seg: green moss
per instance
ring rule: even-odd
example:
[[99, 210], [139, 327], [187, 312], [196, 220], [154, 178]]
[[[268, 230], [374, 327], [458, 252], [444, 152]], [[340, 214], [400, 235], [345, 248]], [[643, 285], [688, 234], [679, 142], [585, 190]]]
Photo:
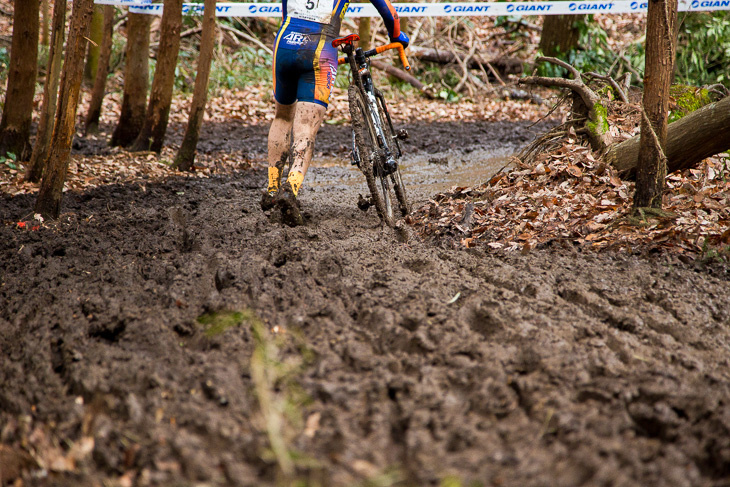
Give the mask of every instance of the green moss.
[[596, 91], [596, 95], [597, 93], [601, 98], [605, 98], [609, 100], [614, 100], [615, 98], [614, 90], [612, 86], [608, 85], [604, 85]]
[[205, 313], [197, 318], [197, 322], [205, 327], [204, 335], [209, 338], [220, 335], [230, 328], [238, 326], [245, 322], [250, 321], [256, 318], [254, 313], [248, 309], [240, 311], [225, 311]]
[[685, 116], [712, 102], [707, 89], [684, 85], [674, 85], [670, 87], [670, 95], [673, 101], [673, 105], [670, 111], [668, 121], [671, 123]]
[[585, 126], [590, 132], [596, 135], [603, 135], [609, 131], [609, 125], [607, 115], [607, 109], [599, 103], [596, 103], [592, 108], [591, 113], [595, 116], [591, 117], [595, 120], [587, 120]]

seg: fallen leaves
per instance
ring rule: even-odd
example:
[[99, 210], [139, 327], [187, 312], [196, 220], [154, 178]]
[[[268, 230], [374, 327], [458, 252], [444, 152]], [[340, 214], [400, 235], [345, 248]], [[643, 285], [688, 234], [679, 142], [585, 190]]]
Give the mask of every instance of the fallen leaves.
[[[606, 249], [622, 250], [657, 249], [681, 253], [701, 253], [709, 246], [730, 245], [730, 170], [726, 156], [706, 159], [702, 166], [669, 176], [663, 211], [632, 216], [634, 183], [620, 179], [613, 169], [598, 161], [588, 148], [568, 139], [567, 143], [551, 153], [538, 156], [536, 165], [529, 167], [518, 166], [492, 177], [488, 183], [472, 188], [457, 187], [437, 195], [410, 216], [409, 221], [422, 235], [439, 239], [447, 238], [464, 247], [485, 245], [489, 248], [510, 251], [538, 248], [554, 242], [568, 241], [597, 250]], [[461, 222], [467, 205], [473, 205], [472, 224], [465, 228]]]

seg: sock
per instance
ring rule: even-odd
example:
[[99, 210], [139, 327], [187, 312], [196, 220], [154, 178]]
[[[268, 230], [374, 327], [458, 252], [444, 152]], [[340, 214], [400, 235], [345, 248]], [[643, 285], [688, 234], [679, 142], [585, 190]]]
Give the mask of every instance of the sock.
[[279, 190], [281, 175], [282, 172], [280, 168], [273, 166], [274, 167], [269, 166], [268, 169], [268, 185], [267, 189], [268, 193], [275, 193]]
[[304, 174], [298, 171], [291, 171], [288, 176], [287, 180], [290, 184], [292, 188], [294, 195], [298, 197], [298, 192], [302, 184], [304, 178]]

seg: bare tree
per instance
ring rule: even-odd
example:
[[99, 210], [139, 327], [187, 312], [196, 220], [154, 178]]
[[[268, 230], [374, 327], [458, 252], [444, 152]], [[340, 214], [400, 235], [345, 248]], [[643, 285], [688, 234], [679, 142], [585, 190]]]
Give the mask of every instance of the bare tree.
[[102, 42], [103, 31], [103, 26], [104, 6], [96, 5], [94, 11], [91, 22], [89, 35], [90, 41], [87, 48], [86, 62], [84, 72], [84, 80], [89, 83], [93, 82], [98, 68], [100, 53], [100, 46]]
[[39, 0], [14, 0], [13, 31], [5, 102], [0, 123], [0, 157], [12, 152], [21, 160], [26, 160], [30, 157], [32, 148], [30, 144], [30, 131], [37, 72], [38, 43], [39, 31]]
[[578, 24], [585, 23], [585, 15], [549, 15], [544, 17], [542, 32], [539, 45], [539, 48], [545, 56], [553, 56], [564, 55], [578, 46], [579, 34]]
[[661, 208], [667, 170], [666, 142], [669, 101], [669, 90], [673, 76], [677, 36], [677, 16], [678, 4], [677, 0], [651, 0], [648, 6], [643, 104], [642, 122], [634, 208], [650, 207]]
[[41, 32], [41, 44], [44, 46], [49, 46], [49, 0], [41, 0], [41, 13], [42, 17]]
[[54, 3], [51, 42], [42, 107], [39, 117], [39, 125], [31, 158], [26, 170], [25, 179], [31, 182], [36, 182], [40, 181], [44, 168], [45, 163], [47, 162], [57, 105], [58, 90], [63, 56], [63, 47], [65, 36], [65, 21], [67, 6], [67, 0], [55, 0]]
[[[371, 41], [372, 37], [371, 26], [371, 17], [360, 17], [358, 23], [358, 34], [360, 38], [359, 46], [366, 50], [370, 48]], [[401, 23], [403, 20], [401, 18]]]
[[130, 13], [127, 20], [127, 42], [125, 60], [123, 99], [120, 118], [114, 131], [110, 142], [112, 146], [129, 146], [139, 134], [144, 122], [149, 81], [149, 56], [151, 16], [143, 14]]
[[166, 131], [173, 92], [175, 71], [177, 63], [180, 40], [180, 34], [182, 22], [182, 0], [164, 0], [159, 47], [157, 55], [157, 63], [145, 119], [140, 133], [130, 148], [133, 151], [149, 151], [160, 152], [162, 148]]
[[88, 39], [89, 27], [93, 11], [94, 0], [74, 0], [60, 88], [61, 98], [52, 138], [50, 157], [44, 173], [35, 207], [35, 211], [49, 218], [57, 218], [60, 213], [63, 187], [68, 169], [71, 145], [75, 131], [75, 123], [84, 66], [84, 56]]
[[188, 123], [184, 137], [174, 163], [175, 169], [188, 171], [192, 169], [201, 126], [203, 121], [207, 98], [209, 77], [215, 42], [216, 22], [215, 12], [216, 8], [216, 0], [205, 0], [200, 51], [193, 97]]
[[102, 36], [96, 75], [91, 98], [85, 122], [84, 133], [98, 133], [98, 123], [100, 118], [102, 105], [105, 93], [106, 83], [109, 72], [109, 63], [111, 56], [115, 8], [112, 6], [108, 5], [104, 7]]

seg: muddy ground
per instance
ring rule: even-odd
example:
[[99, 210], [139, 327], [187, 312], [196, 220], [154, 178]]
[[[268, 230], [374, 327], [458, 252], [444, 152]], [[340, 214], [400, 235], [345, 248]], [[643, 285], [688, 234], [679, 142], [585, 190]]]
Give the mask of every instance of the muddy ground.
[[[257, 208], [265, 176], [262, 169], [209, 178], [172, 177], [162, 183], [142, 182], [65, 195], [62, 223], [38, 231], [22, 230], [11, 224], [29, 215], [33, 196], [1, 197], [0, 206], [0, 461], [2, 483], [45, 485], [273, 485], [287, 482], [270, 449], [281, 438], [284, 451], [298, 452], [294, 477], [313, 485], [730, 486], [730, 294], [725, 269], [667, 255], [592, 254], [567, 243], [526, 254], [454, 249], [451, 242], [424, 243], [408, 228], [382, 229], [373, 211], [363, 215], [354, 204], [365, 183], [344, 163], [313, 168], [301, 198], [309, 219], [304, 227], [289, 228]], [[410, 126], [412, 134], [422, 134], [408, 149], [433, 156], [440, 165], [449, 157], [492, 143], [495, 150], [513, 149], [533, 137], [525, 126], [478, 124]], [[244, 149], [260, 155], [264, 152], [265, 127], [229, 127], [228, 142], [203, 140], [205, 150]], [[343, 156], [345, 127], [325, 127], [317, 145], [323, 158]], [[230, 316], [224, 311], [241, 311], [234, 325], [201, 323], [197, 317]], [[424, 202], [430, 194], [417, 184], [410, 187], [413, 200]], [[265, 434], [278, 417], [287, 425], [281, 436]], [[301, 406], [290, 416], [275, 414], [280, 405]], [[254, 332], [258, 319], [271, 331], [259, 340]]]

